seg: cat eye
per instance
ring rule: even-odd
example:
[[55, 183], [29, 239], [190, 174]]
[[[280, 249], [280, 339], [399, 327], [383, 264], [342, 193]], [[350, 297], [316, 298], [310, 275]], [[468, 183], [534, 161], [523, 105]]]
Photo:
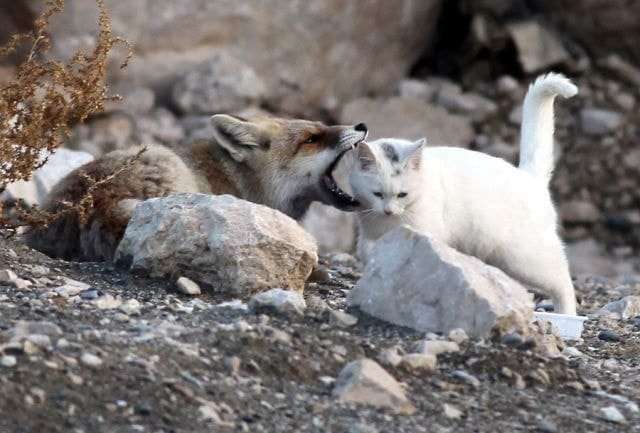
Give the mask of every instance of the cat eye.
[[407, 192], [401, 192], [397, 194], [398, 199], [399, 198], [403, 198], [407, 196], [408, 195]]
[[374, 196], [381, 198], [383, 197], [383, 193], [381, 192], [374, 192], [374, 194], [373, 192]]

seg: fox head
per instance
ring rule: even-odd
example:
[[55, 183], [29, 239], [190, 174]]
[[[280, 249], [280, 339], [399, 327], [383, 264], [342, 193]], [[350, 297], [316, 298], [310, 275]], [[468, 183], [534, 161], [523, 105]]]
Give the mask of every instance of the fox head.
[[296, 219], [300, 219], [313, 201], [318, 201], [335, 207], [342, 210], [354, 210], [360, 205], [357, 201], [339, 188], [333, 177], [333, 171], [344, 154], [355, 147], [367, 137], [367, 128], [365, 124], [328, 126], [320, 122], [266, 117], [259, 117], [249, 120], [219, 113], [211, 118], [216, 143], [225, 150], [234, 164], [243, 169], [235, 171], [252, 179], [247, 179], [260, 194], [262, 203], [279, 210]]

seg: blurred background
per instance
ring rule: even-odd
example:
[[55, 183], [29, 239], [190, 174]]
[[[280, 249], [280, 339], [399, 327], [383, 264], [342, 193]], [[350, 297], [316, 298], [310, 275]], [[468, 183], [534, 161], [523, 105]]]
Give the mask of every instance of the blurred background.
[[[392, 136], [411, 138], [428, 137], [430, 144], [467, 147], [517, 162], [521, 103], [528, 84], [536, 75], [552, 70], [566, 73], [577, 82], [581, 93], [572, 100], [557, 102], [556, 167], [553, 187], [574, 272], [625, 278], [638, 273], [637, 253], [640, 245], [640, 122], [636, 108], [640, 83], [640, 2], [625, 0], [131, 0], [105, 0], [112, 14], [114, 31], [135, 44], [135, 58], [125, 71], [117, 68], [123, 56], [114, 55], [110, 78], [111, 89], [126, 99], [109, 107], [109, 111], [76, 127], [67, 147], [97, 157], [109, 151], [141, 143], [158, 143], [181, 147], [196, 139], [211, 136], [207, 120], [212, 113], [229, 112], [240, 114], [263, 113], [318, 119], [333, 123], [367, 122], [373, 137]], [[52, 20], [53, 57], [66, 59], [78, 48], [94, 44], [98, 9], [92, 0], [68, 0], [64, 13]], [[353, 216], [316, 205], [305, 222], [325, 251], [351, 251], [355, 240]], [[0, 42], [5, 42], [11, 33], [30, 29], [44, 1], [36, 0], [6, 0], [0, 3]], [[42, 190], [23, 185], [5, 192], [37, 204], [42, 198]], [[0, 64], [0, 82], [11, 76], [15, 57]]]

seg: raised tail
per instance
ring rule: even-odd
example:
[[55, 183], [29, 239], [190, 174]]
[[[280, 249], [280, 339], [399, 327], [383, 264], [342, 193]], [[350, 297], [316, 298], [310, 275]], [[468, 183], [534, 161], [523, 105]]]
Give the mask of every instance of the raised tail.
[[539, 77], [531, 84], [525, 97], [523, 105], [520, 147], [520, 159], [519, 168], [526, 171], [547, 184], [550, 180], [554, 165], [553, 151], [554, 113], [553, 105], [555, 97], [559, 95], [565, 98], [570, 98], [578, 93], [578, 89], [571, 81], [561, 74], [551, 73]]

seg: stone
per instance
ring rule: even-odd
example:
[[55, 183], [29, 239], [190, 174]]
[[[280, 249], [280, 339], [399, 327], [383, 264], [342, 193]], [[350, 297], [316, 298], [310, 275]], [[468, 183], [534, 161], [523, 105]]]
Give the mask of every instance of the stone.
[[417, 346], [417, 353], [434, 355], [435, 356], [442, 354], [447, 353], [459, 352], [460, 349], [457, 343], [451, 341], [433, 340], [424, 340], [419, 342]]
[[621, 336], [617, 333], [611, 330], [606, 329], [599, 332], [598, 337], [600, 340], [610, 342], [620, 342], [621, 340]]
[[347, 364], [340, 373], [336, 381], [333, 394], [340, 402], [362, 404], [380, 408], [387, 408], [397, 413], [412, 414], [416, 409], [408, 399], [402, 387], [386, 370], [372, 360], [365, 358]]
[[463, 93], [459, 88], [452, 86], [443, 86], [437, 93], [435, 100], [437, 104], [455, 113], [459, 113], [470, 116], [477, 121], [482, 121], [491, 115], [496, 113], [498, 109], [497, 104], [487, 98], [477, 94], [469, 93]]
[[377, 357], [378, 361], [385, 365], [388, 365], [393, 367], [397, 367], [402, 361], [403, 357], [400, 353], [400, 350], [398, 346], [395, 346], [390, 348], [382, 350]]
[[599, 136], [614, 132], [621, 127], [623, 116], [615, 111], [600, 109], [586, 108], [580, 111], [580, 122], [583, 133], [594, 136]]
[[[373, 0], [361, 3], [345, 3], [332, 0], [311, 0], [295, 3], [288, 0], [274, 0], [268, 3], [254, 0], [240, 2], [224, 0], [154, 0], [151, 14], [149, 0], [131, 0], [124, 2], [108, 0], [106, 4], [110, 12], [115, 33], [135, 43], [136, 56], [125, 71], [119, 71], [119, 61], [112, 62], [111, 75], [116, 83], [126, 81], [155, 90], [159, 100], [169, 100], [174, 82], [222, 51], [259, 72], [265, 83], [269, 105], [290, 113], [319, 111], [327, 97], [343, 101], [371, 93], [391, 92], [395, 84], [423, 54], [435, 30], [442, 0], [402, 1]], [[68, 59], [76, 49], [94, 41], [97, 12], [95, 4], [80, 0], [67, 0], [64, 14], [55, 15], [49, 30], [55, 43], [51, 54], [55, 58]]]
[[[184, 127], [172, 112], [165, 108], [160, 107], [143, 116], [139, 116], [137, 120], [138, 136], [139, 142], [146, 144], [163, 144], [171, 147], [175, 147], [176, 143], [182, 142], [185, 138], [186, 132]], [[210, 139], [212, 134], [202, 138]], [[207, 116], [210, 124], [210, 116]]]
[[552, 66], [566, 62], [570, 58], [568, 53], [559, 39], [555, 34], [546, 27], [535, 21], [524, 21], [513, 23], [507, 26], [508, 31], [515, 44], [518, 54], [519, 61], [525, 73], [535, 73], [546, 69]]
[[92, 287], [88, 284], [80, 281], [74, 280], [63, 276], [62, 280], [64, 284], [60, 286], [54, 288], [53, 291], [60, 296], [66, 298], [78, 295], [82, 292], [89, 290]]
[[566, 251], [572, 275], [581, 276], [597, 275], [604, 277], [616, 277], [622, 274], [626, 273], [628, 265], [621, 261], [617, 260], [606, 253], [601, 245], [593, 239], [587, 239], [567, 244]]
[[475, 388], [479, 388], [481, 385], [481, 381], [476, 377], [463, 370], [457, 370], [452, 373], [452, 377], [453, 377], [457, 379], [470, 385]]
[[634, 65], [625, 60], [617, 54], [610, 54], [605, 57], [599, 62], [599, 66], [609, 70], [632, 86], [636, 87], [640, 86], [640, 69]]
[[95, 369], [101, 367], [103, 363], [102, 359], [94, 354], [87, 352], [83, 352], [80, 358], [81, 363], [87, 366]]
[[413, 98], [393, 97], [388, 99], [380, 99], [362, 98], [351, 101], [343, 109], [340, 119], [342, 123], [348, 124], [356, 119], [367, 124], [370, 132], [369, 137], [371, 139], [390, 137], [401, 137], [414, 140], [427, 137], [429, 145], [442, 145], [460, 147], [466, 147], [471, 144], [475, 135], [471, 121], [468, 117], [450, 113], [445, 109], [436, 105], [428, 104]]
[[463, 412], [461, 410], [454, 406], [447, 403], [443, 403], [443, 412], [445, 416], [446, 417], [450, 419], [458, 419], [462, 417], [463, 416]]
[[[325, 253], [346, 252], [353, 251], [356, 241], [356, 225], [354, 213], [344, 212], [329, 206], [314, 201], [310, 207], [302, 222], [304, 229], [310, 233], [316, 240], [318, 247], [319, 253]], [[346, 191], [348, 188], [342, 188], [345, 182], [340, 182], [338, 176], [336, 179], [341, 188]]]
[[14, 327], [5, 332], [7, 336], [11, 341], [19, 341], [33, 334], [44, 335], [51, 337], [56, 337], [62, 335], [62, 331], [60, 327], [51, 322], [43, 321], [17, 321]]
[[122, 304], [122, 299], [119, 297], [115, 297], [110, 294], [104, 294], [104, 295], [90, 301], [92, 305], [101, 310], [107, 310], [118, 309]]
[[327, 310], [329, 324], [333, 325], [340, 328], [346, 328], [351, 327], [357, 324], [358, 318], [352, 315], [339, 310], [329, 309], [331, 310]]
[[632, 318], [640, 315], [640, 296], [627, 296], [617, 301], [611, 302], [607, 304], [594, 314], [598, 316], [606, 316], [624, 320]]
[[603, 418], [608, 421], [618, 424], [626, 424], [627, 421], [624, 415], [614, 406], [609, 406], [600, 409]]
[[134, 299], [128, 299], [121, 304], [118, 308], [119, 310], [128, 315], [136, 315], [140, 314], [140, 310], [142, 309], [142, 304], [138, 300]]
[[155, 105], [156, 99], [154, 91], [149, 88], [141, 86], [136, 86], [125, 82], [113, 89], [114, 93], [123, 97], [121, 101], [108, 102], [106, 105], [106, 111], [122, 111], [129, 114], [136, 115], [141, 115], [149, 113]]
[[47, 162], [41, 167], [34, 171], [30, 180], [14, 182], [6, 186], [5, 191], [0, 194], [0, 200], [15, 200], [22, 199], [29, 205], [40, 205], [45, 201], [46, 197], [55, 184], [73, 170], [93, 160], [93, 156], [86, 152], [81, 152], [63, 148], [58, 148], [55, 153], [49, 155]]
[[435, 89], [426, 82], [421, 80], [413, 79], [402, 79], [398, 85], [398, 93], [400, 97], [417, 99], [426, 102], [431, 102], [435, 93]]
[[117, 112], [106, 113], [89, 119], [85, 122], [78, 125], [74, 128], [71, 136], [68, 141], [67, 146], [72, 149], [79, 151], [85, 152], [97, 158], [111, 151], [125, 149], [133, 145], [138, 144], [136, 134], [137, 128], [137, 124], [134, 116], [128, 113], [115, 111]]
[[1, 357], [0, 358], [0, 366], [7, 368], [9, 368], [13, 367], [17, 365], [17, 360], [15, 356], [9, 355], [5, 355]]
[[349, 295], [348, 302], [368, 314], [394, 324], [408, 327], [421, 332], [447, 333], [453, 329], [461, 328], [471, 337], [486, 337], [494, 327], [498, 326], [503, 334], [509, 330], [526, 330], [531, 321], [533, 310], [532, 298], [525, 288], [498, 269], [487, 265], [477, 259], [460, 253], [437, 240], [406, 227], [398, 227], [377, 241], [363, 275]]
[[588, 224], [597, 222], [601, 220], [601, 213], [597, 207], [592, 202], [585, 200], [571, 200], [565, 202], [560, 205], [559, 211], [562, 221], [574, 224], [586, 223]]
[[551, 420], [547, 418], [543, 418], [539, 420], [537, 424], [538, 430], [544, 433], [556, 433], [558, 432], [558, 428], [556, 423]]
[[15, 272], [9, 269], [2, 269], [4, 270], [0, 270], [0, 283], [11, 284], [15, 281], [19, 279], [19, 278]]
[[458, 344], [459, 345], [463, 343], [469, 339], [468, 335], [466, 333], [463, 329], [457, 328], [453, 328], [448, 334], [447, 338], [452, 341]]
[[502, 75], [496, 82], [496, 87], [498, 92], [503, 95], [514, 96], [520, 96], [519, 94], [521, 90], [520, 84], [517, 79], [509, 75]]
[[184, 75], [174, 86], [172, 94], [173, 103], [184, 113], [193, 114], [210, 114], [239, 111], [251, 105], [260, 103], [266, 92], [266, 85], [251, 67], [223, 51], [214, 54], [203, 64]]
[[400, 365], [411, 371], [432, 371], [436, 369], [437, 364], [437, 360], [436, 356], [432, 354], [417, 353], [413, 353], [402, 356], [401, 360]]
[[291, 218], [275, 210], [227, 195], [216, 196], [201, 194], [177, 194], [167, 197], [149, 199], [136, 207], [115, 255], [115, 264], [156, 277], [180, 274], [217, 291], [245, 297], [275, 287], [302, 291], [306, 280], [318, 262], [316, 245], [311, 235], [307, 233]]
[[276, 288], [254, 295], [250, 300], [248, 305], [250, 310], [257, 314], [265, 312], [273, 312], [284, 315], [295, 314], [302, 315], [307, 306], [302, 295], [297, 292]]
[[201, 294], [201, 289], [199, 285], [193, 281], [188, 278], [184, 277], [179, 277], [176, 283], [176, 286], [179, 292], [183, 294], [195, 296]]

